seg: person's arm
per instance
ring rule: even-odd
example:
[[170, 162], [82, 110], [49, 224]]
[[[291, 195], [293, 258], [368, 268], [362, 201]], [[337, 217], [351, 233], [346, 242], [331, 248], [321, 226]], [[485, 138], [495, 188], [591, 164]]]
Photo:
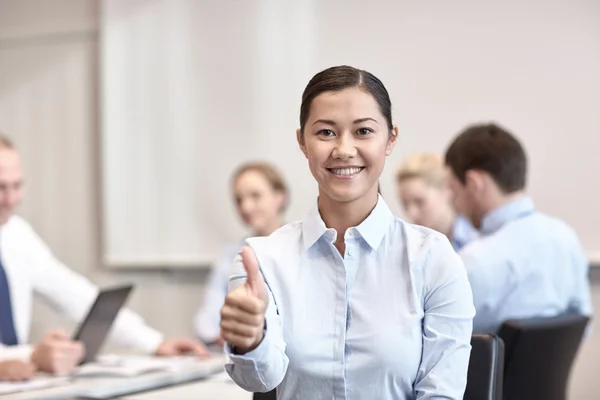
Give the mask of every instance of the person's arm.
[[224, 303], [228, 290], [228, 282], [230, 274], [230, 270], [236, 253], [228, 250], [219, 259], [211, 271], [203, 299], [203, 303], [201, 307], [198, 311], [194, 319], [194, 323], [197, 336], [204, 341], [208, 343], [218, 340], [220, 332], [220, 311]]
[[[43, 241], [34, 231], [30, 230], [28, 243], [30, 261], [34, 267], [33, 277], [34, 285], [34, 290], [56, 310], [76, 322], [83, 320], [98, 294], [98, 288], [83, 276], [71, 270], [58, 260]], [[109, 340], [116, 345], [135, 349], [145, 353], [154, 353], [163, 341], [163, 334], [147, 326], [141, 317], [128, 309], [123, 309], [119, 314], [109, 336]]]
[[[279, 317], [274, 296], [267, 284], [263, 282], [268, 300], [268, 304], [264, 317], [264, 335], [257, 347], [244, 354], [240, 354], [228, 343], [225, 348], [230, 360], [225, 367], [228, 374], [241, 388], [253, 392], [265, 392], [275, 389], [282, 381], [286, 373], [289, 361], [285, 351], [286, 345], [284, 341], [280, 317]], [[234, 262], [233, 274], [230, 280], [230, 293], [238, 289], [247, 282], [247, 275], [241, 256], [237, 256]], [[255, 266], [258, 270], [258, 262]], [[259, 271], [262, 280], [262, 275]]]
[[474, 309], [470, 287], [463, 264], [446, 239], [441, 237], [434, 237], [424, 267], [424, 296], [423, 343], [422, 356], [414, 388], [416, 400], [435, 399], [462, 400], [466, 384], [471, 345], [472, 323]]
[[476, 314], [473, 320], [473, 333], [495, 333], [503, 321], [504, 316], [498, 314], [498, 309], [510, 291], [517, 285], [516, 280], [516, 276], [510, 264], [506, 263], [499, 264], [494, 262], [496, 260], [488, 260], [483, 258], [479, 249], [473, 250], [473, 246], [468, 246], [459, 253], [466, 269], [469, 282], [472, 290], [473, 298]]
[[[575, 277], [576, 287], [569, 305], [569, 311], [588, 316], [592, 316], [593, 312], [593, 309], [589, 279], [589, 272], [590, 262], [577, 238], [575, 236], [575, 248], [573, 256], [574, 259], [575, 269], [577, 276]], [[588, 334], [591, 327], [591, 323], [588, 326]]]

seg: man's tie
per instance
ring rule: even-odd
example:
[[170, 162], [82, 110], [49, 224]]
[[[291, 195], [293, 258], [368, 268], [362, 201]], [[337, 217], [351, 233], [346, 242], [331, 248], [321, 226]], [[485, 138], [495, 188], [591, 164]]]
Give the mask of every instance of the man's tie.
[[9, 287], [7, 278], [0, 256], [0, 341], [4, 344], [9, 346], [18, 344], [14, 324], [12, 312], [12, 307]]

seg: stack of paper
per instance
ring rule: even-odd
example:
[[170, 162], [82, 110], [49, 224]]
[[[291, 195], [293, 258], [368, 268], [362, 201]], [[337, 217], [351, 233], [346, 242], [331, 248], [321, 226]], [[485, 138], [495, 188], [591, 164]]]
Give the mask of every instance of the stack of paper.
[[70, 379], [67, 377], [54, 377], [38, 376], [40, 377], [35, 377], [30, 380], [21, 382], [0, 382], [0, 395], [33, 390], [42, 389], [57, 386], [63, 385], [69, 383]]
[[172, 357], [133, 356], [129, 355], [125, 356], [115, 355], [106, 355], [101, 357], [95, 362], [82, 365], [76, 372], [76, 376], [103, 375], [121, 376], [128, 377], [156, 371], [175, 371], [192, 367], [196, 364], [204, 362], [200, 359], [192, 356]]

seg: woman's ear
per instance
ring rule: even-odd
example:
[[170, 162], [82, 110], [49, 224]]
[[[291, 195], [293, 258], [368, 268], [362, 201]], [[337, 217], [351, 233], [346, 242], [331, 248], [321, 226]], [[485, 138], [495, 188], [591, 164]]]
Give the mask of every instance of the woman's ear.
[[391, 154], [397, 142], [398, 136], [398, 126], [394, 125], [389, 135], [388, 136], [388, 142], [387, 142], [385, 154], [386, 154], [386, 156], [392, 155]]
[[279, 213], [282, 214], [286, 211], [287, 205], [287, 196], [283, 191], [279, 190], [275, 192], [276, 200], [278, 207]]
[[297, 139], [299, 146], [306, 158], [308, 158], [305, 143], [304, 136], [300, 127], [296, 131]]

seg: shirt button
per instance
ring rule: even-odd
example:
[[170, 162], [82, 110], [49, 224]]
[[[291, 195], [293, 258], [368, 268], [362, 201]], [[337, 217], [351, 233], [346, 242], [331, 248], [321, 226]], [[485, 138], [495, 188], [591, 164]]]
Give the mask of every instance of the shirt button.
[[354, 255], [354, 251], [353, 250], [349, 250], [348, 253], [348, 255], [352, 257]]

